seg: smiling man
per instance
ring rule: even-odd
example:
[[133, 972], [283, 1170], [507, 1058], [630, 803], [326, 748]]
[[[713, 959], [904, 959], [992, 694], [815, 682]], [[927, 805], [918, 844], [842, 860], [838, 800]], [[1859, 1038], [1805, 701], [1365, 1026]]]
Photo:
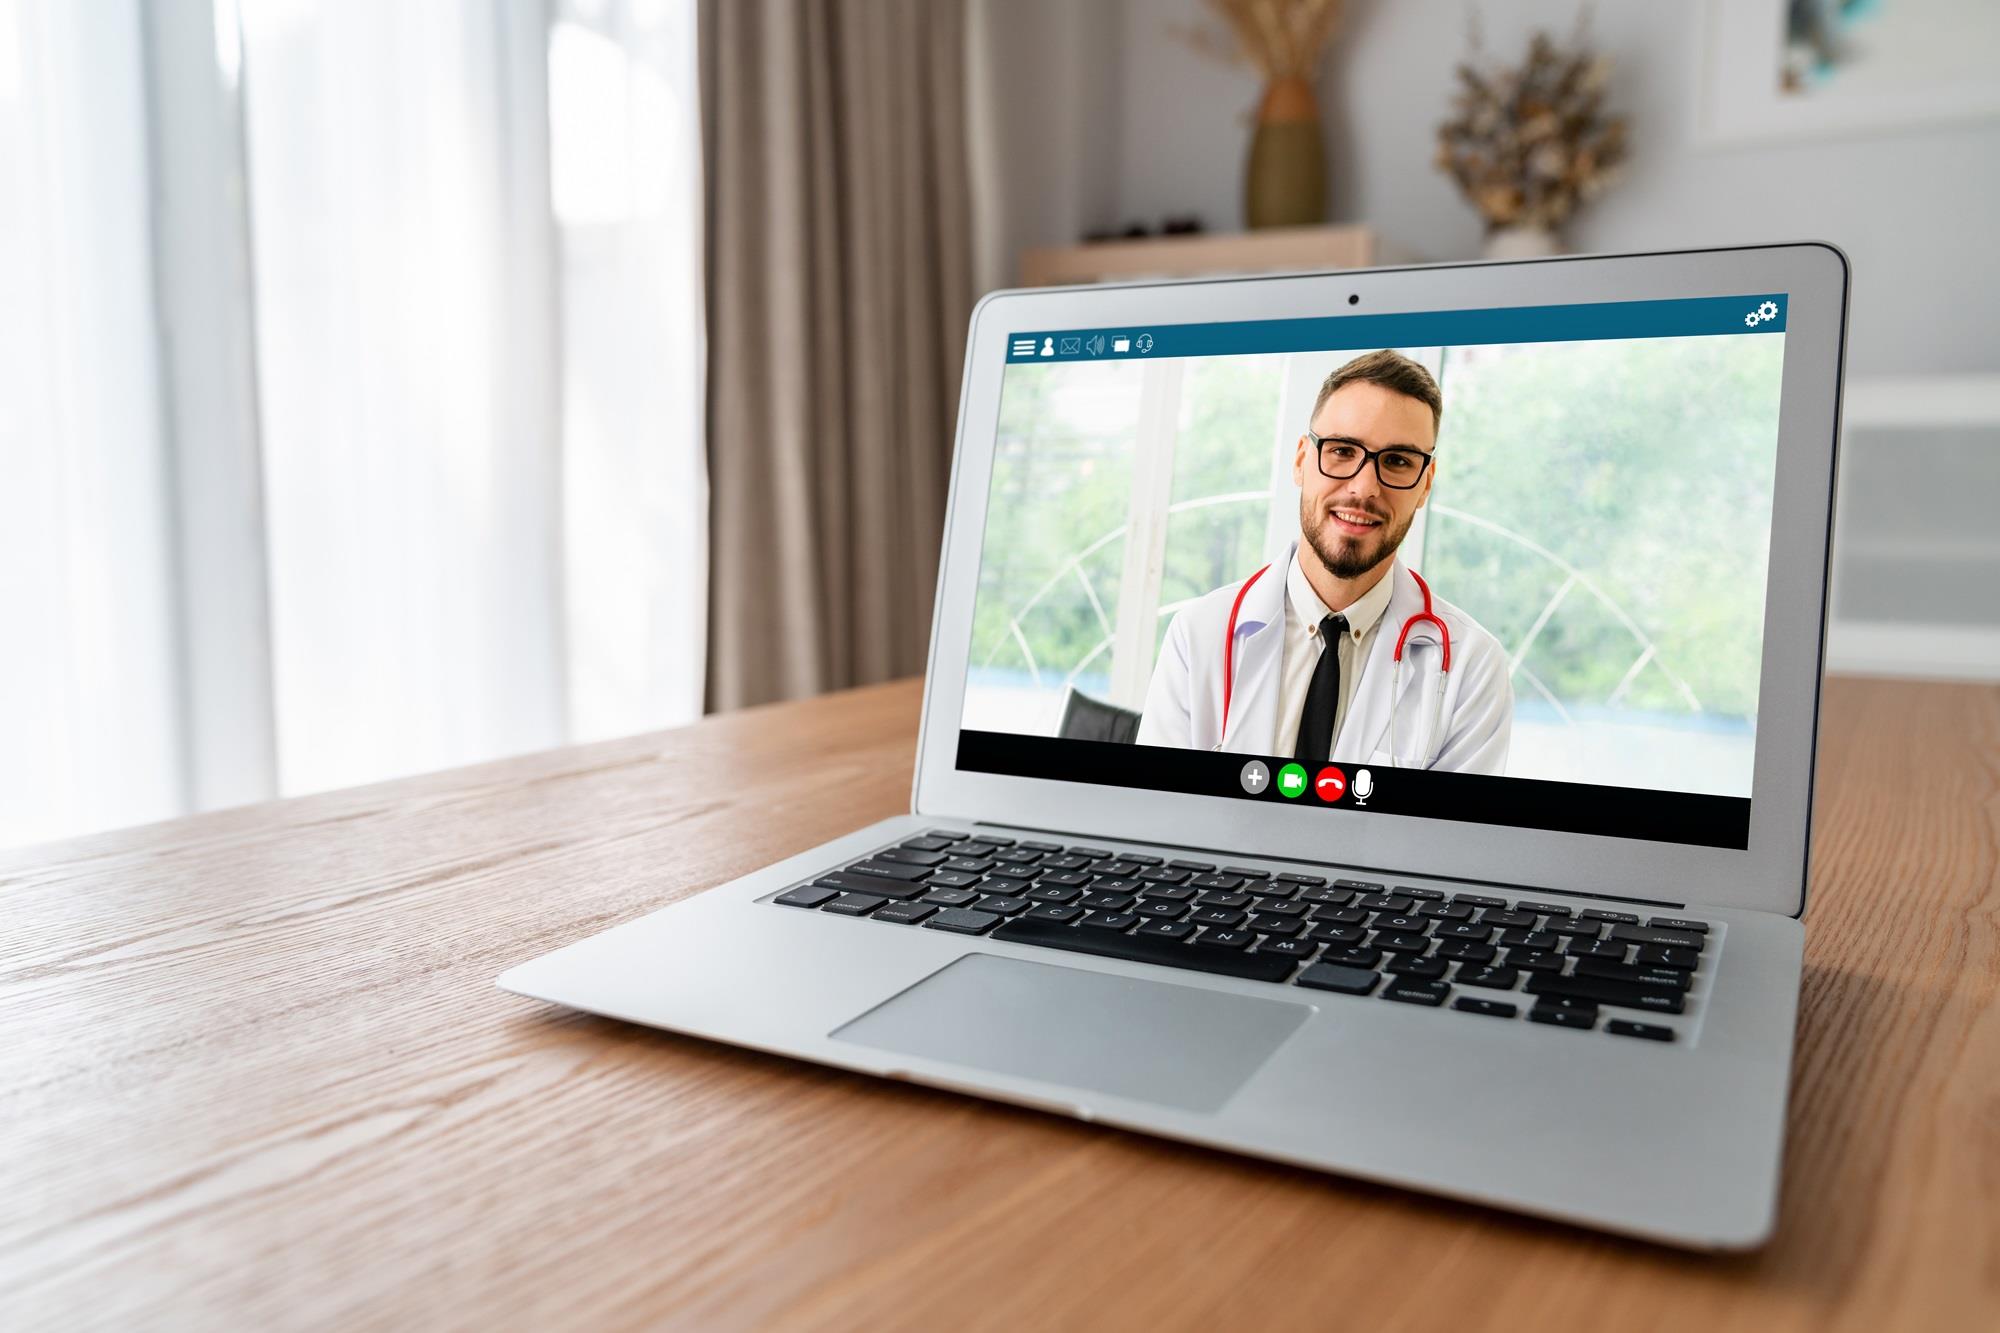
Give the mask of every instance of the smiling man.
[[1509, 665], [1497, 640], [1462, 611], [1433, 593], [1396, 555], [1435, 480], [1443, 396], [1425, 367], [1389, 349], [1355, 358], [1326, 377], [1296, 450], [1292, 474], [1300, 489], [1300, 536], [1274, 564], [1188, 603], [1171, 623], [1152, 676], [1137, 741], [1146, 744], [1286, 755], [1309, 767], [1334, 762], [1499, 774], [1506, 768], [1513, 704]]

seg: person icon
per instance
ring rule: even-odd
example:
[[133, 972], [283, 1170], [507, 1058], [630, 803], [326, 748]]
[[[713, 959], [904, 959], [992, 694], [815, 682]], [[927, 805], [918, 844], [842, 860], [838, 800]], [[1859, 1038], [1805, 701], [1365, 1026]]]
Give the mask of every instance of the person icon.
[[1052, 337], [1046, 337], [1041, 351], [1041, 355], [1046, 357], [1055, 355], [1054, 341]]

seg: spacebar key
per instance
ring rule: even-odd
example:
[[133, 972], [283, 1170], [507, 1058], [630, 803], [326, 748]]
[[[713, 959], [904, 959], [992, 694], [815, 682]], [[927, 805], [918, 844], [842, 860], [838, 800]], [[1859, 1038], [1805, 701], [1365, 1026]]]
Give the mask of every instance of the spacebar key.
[[1022, 917], [1006, 921], [988, 937], [995, 940], [1048, 947], [1132, 961], [1201, 971], [1254, 980], [1284, 982], [1297, 967], [1299, 960], [1274, 954], [1248, 954], [1225, 948], [1177, 942], [1173, 940], [1080, 929], [1065, 924]]

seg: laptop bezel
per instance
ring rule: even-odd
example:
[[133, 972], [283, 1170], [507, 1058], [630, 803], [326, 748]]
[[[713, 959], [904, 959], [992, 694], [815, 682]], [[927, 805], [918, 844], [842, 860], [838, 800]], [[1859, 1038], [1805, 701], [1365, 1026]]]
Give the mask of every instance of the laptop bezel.
[[[1091, 287], [994, 292], [980, 301], [971, 318], [912, 798], [914, 812], [1050, 830], [1586, 894], [1803, 915], [1806, 900], [1811, 794], [1823, 657], [1838, 419], [1847, 311], [1848, 263], [1836, 246], [1811, 243]], [[960, 771], [956, 756], [1007, 340], [1009, 332], [1737, 295], [1786, 293], [1786, 331], [1749, 846], [1738, 850], [1202, 796]]]

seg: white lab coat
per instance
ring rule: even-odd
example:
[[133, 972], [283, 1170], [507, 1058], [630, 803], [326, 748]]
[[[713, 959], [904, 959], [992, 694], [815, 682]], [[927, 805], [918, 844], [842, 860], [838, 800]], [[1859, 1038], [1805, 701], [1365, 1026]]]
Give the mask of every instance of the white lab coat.
[[[1513, 696], [1506, 656], [1498, 641], [1472, 618], [1433, 592], [1433, 611], [1450, 629], [1453, 662], [1445, 677], [1440, 720], [1433, 738], [1431, 698], [1441, 655], [1435, 627], [1425, 622], [1414, 628], [1406, 645], [1400, 699], [1394, 701], [1394, 737], [1391, 732], [1396, 642], [1406, 619], [1422, 610], [1422, 592], [1399, 558], [1390, 569], [1391, 597], [1358, 678], [1331, 755], [1335, 763], [1502, 774], [1510, 745]], [[1286, 572], [1296, 556], [1293, 542], [1245, 595], [1237, 616], [1233, 691], [1223, 732], [1224, 633], [1241, 581], [1216, 589], [1182, 608], [1168, 629], [1148, 690], [1137, 741], [1142, 744], [1269, 754], [1289, 751], [1289, 741], [1274, 746], [1285, 622]]]

